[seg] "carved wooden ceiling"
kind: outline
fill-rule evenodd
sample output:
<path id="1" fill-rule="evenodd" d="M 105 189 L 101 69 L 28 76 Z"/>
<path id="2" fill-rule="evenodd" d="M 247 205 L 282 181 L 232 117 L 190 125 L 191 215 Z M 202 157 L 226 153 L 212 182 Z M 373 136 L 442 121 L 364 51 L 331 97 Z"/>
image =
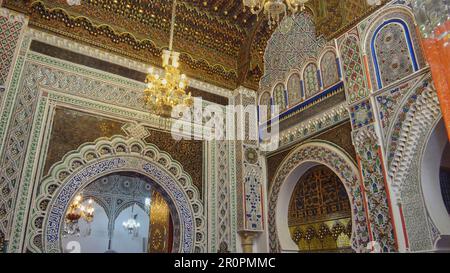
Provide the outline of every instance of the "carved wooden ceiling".
<path id="1" fill-rule="evenodd" d="M 259 17 L 244 10 L 241 0 L 181 0 L 178 4 L 174 49 L 182 53 L 181 58 L 182 70 L 192 77 L 231 89 L 241 85 L 257 90 L 259 81 L 263 73 L 263 55 L 267 42 L 273 31 L 268 26 L 264 16 Z M 80 6 L 69 6 L 66 0 L 5 0 L 3 6 L 29 14 L 31 26 L 42 29 L 155 65 L 160 65 L 161 49 L 168 46 L 170 22 L 171 0 L 82 0 Z M 308 11 L 314 14 L 319 34 L 331 38 L 350 26 L 371 11 L 365 0 L 310 0 Z"/>

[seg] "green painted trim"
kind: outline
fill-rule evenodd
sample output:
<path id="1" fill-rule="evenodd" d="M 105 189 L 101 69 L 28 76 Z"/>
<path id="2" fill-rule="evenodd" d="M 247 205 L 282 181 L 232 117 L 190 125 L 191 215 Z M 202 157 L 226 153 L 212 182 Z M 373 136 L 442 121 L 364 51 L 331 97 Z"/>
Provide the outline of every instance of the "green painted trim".
<path id="1" fill-rule="evenodd" d="M 237 194 L 236 189 L 237 185 L 236 174 L 235 146 L 234 143 L 230 143 L 229 148 L 229 163 L 230 185 L 230 218 L 231 226 L 230 230 L 231 234 L 231 252 L 236 252 L 237 230 Z"/>
<path id="2" fill-rule="evenodd" d="M 12 115 L 13 107 L 15 101 L 18 93 L 18 87 L 20 83 L 22 71 L 24 67 L 24 62 L 25 58 L 23 56 L 19 56 L 16 63 L 13 74 L 9 89 L 7 87 L 7 92 L 5 98 L 0 119 L 0 155 L 2 155 L 4 146 L 6 132 L 9 127 L 10 120 Z"/>
<path id="3" fill-rule="evenodd" d="M 26 217 L 26 213 L 28 212 L 29 204 L 31 203 L 30 188 L 32 188 L 32 181 L 36 168 L 36 156 L 38 153 L 39 145 L 41 137 L 41 132 L 43 128 L 44 116 L 48 100 L 44 97 L 40 97 L 37 108 L 35 113 L 30 141 L 27 150 L 27 154 L 23 171 L 21 177 L 21 181 L 18 194 L 18 198 L 16 201 L 15 210 L 10 240 L 8 252 L 12 253 L 20 251 L 21 237 L 25 225 Z"/>
<path id="4" fill-rule="evenodd" d="M 217 145 L 216 141 L 212 141 L 211 144 L 211 169 L 210 167 L 211 173 L 211 186 L 210 190 L 211 194 L 211 198 L 208 202 L 212 209 L 211 210 L 210 220 L 211 222 L 211 234 L 210 238 L 211 252 L 217 252 L 217 244 L 216 231 L 217 225 L 216 221 L 217 217 L 217 199 L 216 194 L 217 186 L 216 167 L 217 163 L 216 152 Z"/>

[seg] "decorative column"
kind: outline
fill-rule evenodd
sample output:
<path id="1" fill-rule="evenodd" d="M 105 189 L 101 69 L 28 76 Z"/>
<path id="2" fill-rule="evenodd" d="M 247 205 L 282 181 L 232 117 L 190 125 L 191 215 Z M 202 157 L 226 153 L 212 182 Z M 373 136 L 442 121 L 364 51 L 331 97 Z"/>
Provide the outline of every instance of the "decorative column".
<path id="1" fill-rule="evenodd" d="M 209 175 L 208 186 L 208 198 L 209 210 L 208 208 L 209 218 L 208 224 L 210 230 L 208 235 L 209 245 L 209 251 L 213 253 L 218 252 L 236 252 L 236 195 L 234 171 L 234 142 L 226 140 L 214 140 L 209 143 L 208 153 L 205 158 L 211 159 L 206 163 L 209 165 L 208 169 Z"/>
<path id="2" fill-rule="evenodd" d="M 450 0 L 412 0 L 412 4 L 416 19 L 422 35 L 422 44 L 425 56 L 430 66 L 433 79 L 440 103 L 441 108 L 446 126 L 449 139 L 450 139 L 450 50 Z"/>
<path id="3" fill-rule="evenodd" d="M 261 158 L 259 154 L 259 150 L 257 112 L 257 92 L 241 87 L 235 91 L 234 103 L 236 112 L 235 134 L 236 140 L 236 152 L 235 156 L 236 160 L 237 202 L 237 225 L 241 240 L 242 247 L 244 252 L 253 252 L 254 239 L 264 231 L 264 223 L 262 175 Z"/>
<path id="4" fill-rule="evenodd" d="M 387 177 L 383 161 L 383 156 L 378 135 L 376 132 L 375 124 L 371 124 L 353 132 L 353 140 L 356 150 L 361 179 L 361 191 L 365 201 L 368 223 L 368 227 L 371 245 L 367 246 L 367 251 L 388 252 L 394 252 L 398 251 L 397 241 L 395 228 L 387 181 Z"/>
<path id="5" fill-rule="evenodd" d="M 239 232 L 241 239 L 241 244 L 243 252 L 244 253 L 254 253 L 253 248 L 255 241 L 255 240 L 260 234 L 260 232 L 242 231 L 240 232 Z"/>
<path id="6" fill-rule="evenodd" d="M 368 58 L 361 49 L 361 42 L 358 28 L 354 28 L 338 39 L 337 43 L 341 60 L 341 68 L 343 72 L 350 117 L 352 125 L 352 138 L 356 151 L 361 183 L 360 188 L 366 213 L 367 225 L 371 244 L 358 251 L 365 252 L 370 251 L 393 252 L 398 251 L 396 232 L 389 191 L 388 181 L 382 146 L 382 140 L 378 131 L 380 127 L 376 115 L 375 101 L 370 92 L 371 86 L 368 70 Z"/>
<path id="7" fill-rule="evenodd" d="M 0 7 L 0 116 L 0 159 L 5 146 L 4 139 L 6 130 L 6 126 L 9 115 L 9 107 L 15 94 L 9 92 L 10 86 L 17 83 L 17 78 L 13 78 L 13 69 L 17 66 L 16 70 L 21 69 L 22 61 L 18 61 L 20 47 L 24 32 L 26 28 L 28 20 L 24 15 Z M 0 194 L 0 250 L 6 251 L 9 237 L 12 213 L 14 209 L 15 202 L 9 202 L 8 198 L 9 188 L 14 186 L 5 181 L 0 175 L 0 188 L 2 188 L 3 194 Z M 0 167 L 0 173 L 4 170 L 3 167 Z"/>
<path id="8" fill-rule="evenodd" d="M 234 131 L 234 120 L 227 121 L 225 113 L 228 109 L 224 106 L 211 104 L 205 108 L 206 116 L 215 115 L 214 133 L 215 137 L 206 143 L 204 157 L 206 161 L 205 172 L 207 178 L 206 191 L 208 206 L 208 251 L 212 253 L 222 252 L 220 253 L 236 252 L 237 231 L 236 222 L 236 189 L 235 166 L 235 144 L 234 139 L 226 138 L 227 133 Z M 231 96 L 230 100 L 234 100 Z"/>

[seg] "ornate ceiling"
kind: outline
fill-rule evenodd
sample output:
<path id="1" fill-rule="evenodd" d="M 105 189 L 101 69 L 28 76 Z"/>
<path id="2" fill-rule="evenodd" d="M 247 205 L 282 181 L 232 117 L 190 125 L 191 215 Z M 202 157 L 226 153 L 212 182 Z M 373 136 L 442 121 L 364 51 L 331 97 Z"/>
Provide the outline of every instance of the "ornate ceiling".
<path id="1" fill-rule="evenodd" d="M 244 10 L 241 0 L 183 0 L 178 5 L 174 49 L 182 53 L 181 60 L 183 69 L 189 76 L 231 89 L 241 85 L 254 89 L 258 88 L 259 80 L 263 73 L 263 57 L 266 44 L 273 31 L 268 26 L 263 15 L 259 17 Z M 3 5 L 30 15 L 30 26 L 42 29 L 155 65 L 160 65 L 161 49 L 168 46 L 170 22 L 170 12 L 172 1 L 164 0 L 83 0 L 81 6 L 69 6 L 66 0 L 43 0 L 39 1 L 23 0 L 6 0 Z M 366 4 L 366 0 L 311 0 L 308 6 L 316 19 L 317 30 L 328 38 L 332 38 L 370 12 L 370 7 Z"/>

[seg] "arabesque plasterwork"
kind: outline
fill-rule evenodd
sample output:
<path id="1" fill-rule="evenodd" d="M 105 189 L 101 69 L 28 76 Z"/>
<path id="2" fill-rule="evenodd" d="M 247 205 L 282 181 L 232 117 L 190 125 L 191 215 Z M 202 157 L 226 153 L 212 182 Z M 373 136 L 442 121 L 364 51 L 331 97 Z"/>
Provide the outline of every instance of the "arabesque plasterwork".
<path id="1" fill-rule="evenodd" d="M 130 90 L 136 89 L 135 97 L 140 84 L 123 78 L 102 73 L 94 70 L 60 61 L 38 54 L 29 52 L 27 57 L 22 55 L 20 65 L 15 71 L 15 82 L 11 85 L 20 87 L 19 94 L 25 90 L 33 91 L 36 95 L 41 94 L 40 99 L 36 96 L 35 101 L 38 111 L 34 116 L 34 123 L 29 123 L 33 130 L 23 134 L 24 138 L 31 135 L 30 149 L 27 153 L 27 159 L 23 162 L 27 168 L 26 175 L 21 177 L 22 186 L 15 214 L 22 217 L 14 218 L 14 225 L 9 247 L 10 251 L 21 251 L 20 244 L 21 238 L 25 232 L 22 223 L 23 216 L 26 212 L 26 205 L 30 199 L 35 179 L 42 175 L 43 166 L 34 164 L 36 155 L 45 158 L 46 147 L 50 144 L 44 139 L 48 134 L 48 129 L 44 133 L 43 128 L 51 128 L 52 115 L 55 105 L 62 105 L 85 109 L 94 113 L 107 113 L 124 120 L 134 120 L 141 124 L 167 131 L 171 128 L 170 120 L 163 121 L 158 118 L 154 119 L 150 114 L 142 112 L 139 108 L 134 110 L 119 106 L 113 106 L 106 101 L 102 102 L 98 100 L 108 100 L 108 96 L 98 95 L 91 100 L 93 94 L 88 94 L 83 91 L 84 87 L 76 85 L 71 85 L 63 80 L 63 77 L 71 77 L 69 71 L 76 71 L 78 75 L 89 75 L 90 79 L 86 81 L 79 79 L 86 84 L 95 82 L 94 78 L 110 83 L 104 87 L 112 88 L 107 91 L 123 88 Z M 21 78 L 22 64 L 25 68 L 25 72 L 29 79 Z M 28 35 L 24 47 L 28 47 L 31 37 Z M 98 88 L 89 88 L 95 90 L 102 93 L 100 84 Z M 22 82 L 27 82 L 29 87 L 22 87 Z M 38 147 L 45 152 L 39 155 Z M 133 101 L 133 95 L 125 97 Z M 201 125 L 197 131 L 202 131 Z M 8 127 L 1 127 L 2 131 Z M 26 55 L 26 50 L 21 51 Z M 234 242 L 230 242 L 231 248 Z M 14 98 L 10 96 L 10 101 Z M 16 167 L 21 168 L 21 164 Z M 22 155 L 25 156 L 25 150 Z M 33 73 L 26 72 L 33 71 Z"/>
<path id="2" fill-rule="evenodd" d="M 170 155 L 161 151 L 155 146 L 138 140 L 128 139 L 121 137 L 114 137 L 110 139 L 99 139 L 96 143 L 83 145 L 76 151 L 70 153 L 64 157 L 63 161 L 58 164 L 54 165 L 50 173 L 39 185 L 39 194 L 34 200 L 34 205 L 31 209 L 31 223 L 28 227 L 27 244 L 28 249 L 37 252 L 61 252 L 61 226 L 64 218 L 64 214 L 72 198 L 82 189 L 98 178 L 107 174 L 124 171 L 135 171 L 149 177 L 162 188 L 176 207 L 180 223 L 180 249 L 175 251 L 186 252 L 203 252 L 206 246 L 205 219 L 202 202 L 200 201 L 198 189 L 193 186 L 190 176 L 186 173 L 178 162 L 172 160 Z"/>
<path id="3" fill-rule="evenodd" d="M 281 200 L 281 198 L 287 198 L 279 196 L 280 189 L 288 176 L 296 167 L 309 162 L 313 162 L 324 165 L 331 169 L 340 178 L 346 189 L 350 200 L 352 215 L 352 226 L 353 230 L 352 235 L 352 247 L 355 251 L 364 252 L 369 240 L 368 222 L 367 221 L 363 198 L 360 188 L 360 181 L 357 167 L 355 163 L 340 147 L 325 141 L 310 141 L 299 146 L 288 155 L 278 169 L 269 192 L 268 208 L 269 236 L 270 252 L 278 252 L 282 250 L 278 239 L 276 218 L 275 215 L 278 202 L 287 202 L 290 200 Z"/>
<path id="4" fill-rule="evenodd" d="M 275 216 L 280 188 L 291 171 L 306 161 L 325 165 L 334 171 L 345 184 L 352 208 L 352 246 L 354 251 L 365 252 L 370 240 L 376 241 L 384 252 L 405 251 L 433 251 L 441 233 L 428 212 L 422 189 L 420 171 L 424 152 L 431 133 L 441 118 L 439 103 L 429 70 L 423 60 L 408 0 L 395 0 L 376 8 L 363 21 L 350 23 L 356 26 L 325 37 L 314 34 L 327 32 L 324 26 L 315 25 L 339 2 L 333 0 L 324 6 L 316 1 L 308 7 L 311 13 L 298 19 L 309 27 L 305 33 L 314 36 L 300 38 L 308 42 L 310 51 L 301 47 L 301 54 L 279 56 L 271 51 L 265 55 L 276 56 L 265 64 L 270 71 L 261 71 L 265 45 L 283 37 L 293 26 L 290 18 L 277 30 L 267 30 L 258 22 L 248 22 L 233 39 L 257 43 L 249 46 L 250 54 L 236 45 L 218 57 L 218 63 L 205 62 L 186 51 L 184 61 L 192 66 L 188 72 L 209 71 L 212 77 L 190 78 L 192 87 L 230 99 L 230 104 L 257 105 L 258 93 L 242 86 L 254 87 L 265 72 L 260 91 L 273 92 L 272 88 L 281 83 L 289 87 L 290 75 L 303 73 L 311 62 L 317 71 L 304 72 L 310 76 L 317 72 L 317 95 L 327 91 L 322 76 L 327 75 L 326 84 L 336 80 L 341 89 L 342 100 L 329 107 L 317 107 L 318 111 L 281 132 L 278 152 L 298 144 L 280 165 L 267 198 L 264 156 L 257 140 L 229 141 L 204 141 L 203 192 L 198 191 L 181 165 L 153 144 L 143 141 L 151 133 L 147 128 L 169 132 L 174 121 L 149 114 L 140 102 L 143 83 L 95 69 L 54 58 L 29 50 L 31 40 L 39 41 L 145 73 L 147 69 L 146 59 L 109 52 L 111 45 L 99 48 L 87 40 L 82 43 L 26 26 L 27 18 L 10 11 L 14 18 L 20 18 L 20 27 L 13 26 L 4 20 L 0 23 L 16 31 L 12 38 L 16 46 L 5 55 L 9 65 L 1 68 L 0 91 L 0 184 L 2 191 L 0 198 L 0 247 L 5 241 L 8 252 L 61 252 L 59 232 L 63 210 L 75 193 L 100 175 L 122 170 L 138 171 L 159 181 L 174 201 L 182 227 L 180 243 L 174 251 L 189 252 L 237 251 L 237 230 L 268 235 L 270 252 L 282 251 L 278 238 Z M 56 107 L 64 107 L 95 115 L 113 117 L 127 124 L 122 128 L 125 135 L 84 144 L 54 165 L 50 173 L 43 172 Z M 378 67 L 372 56 L 371 41 L 380 32 L 379 41 L 408 32 L 412 34 L 410 48 L 403 46 L 405 54 L 398 60 L 403 70 L 383 65 Z M 352 135 L 357 154 L 357 163 L 341 147 L 327 142 L 308 140 L 349 120 L 352 125 Z M 49 1 L 34 2 L 34 16 L 49 14 L 61 14 L 75 22 L 73 14 L 79 7 L 60 13 L 51 13 Z M 299 93 L 292 97 L 292 90 L 279 90 L 286 110 L 309 97 L 300 98 L 304 90 L 296 83 Z M 212 21 L 229 29 L 236 28 L 228 16 L 214 16 L 201 22 Z M 156 48 L 163 46 L 161 31 L 158 45 L 145 42 L 146 38 L 136 37 L 140 44 L 152 49 L 153 57 L 159 57 Z M 333 64 L 331 53 L 335 54 L 338 71 L 323 71 L 320 57 L 326 55 L 327 64 Z M 406 23 L 405 29 L 383 26 L 390 20 Z M 215 49 L 200 57 L 211 59 L 222 44 L 214 41 Z M 184 8 L 203 14 L 202 6 L 183 4 Z M 333 19 L 327 27 L 338 26 L 340 21 L 352 21 L 347 17 Z M 46 29 L 42 19 L 34 17 L 32 25 Z M 194 124 L 193 132 L 204 132 L 204 124 Z M 297 48 L 294 39 L 286 45 L 286 52 Z M 241 57 L 246 64 L 240 69 L 236 62 Z M 311 104 L 320 106 L 329 95 Z M 355 6 L 355 11 L 368 11 L 367 7 Z M 258 124 L 258 120 L 249 120 L 242 125 Z M 208 6 L 206 14 L 212 15 L 215 8 Z M 399 205 L 403 210 L 402 219 L 397 215 Z M 237 11 L 238 19 L 250 18 Z M 268 199 L 268 210 L 261 204 Z M 2 10 L 1 18 L 10 17 Z M 341 6 L 351 7 L 346 0 Z M 94 159 L 83 151 L 91 151 Z M 295 25 L 299 33 L 304 29 Z M 377 68 L 382 78 L 377 79 Z M 406 239 L 410 247 L 404 248 Z M 203 107 L 212 104 L 204 101 Z M 268 217 L 268 227 L 263 219 Z M 61 22 L 54 18 L 50 22 Z"/>

